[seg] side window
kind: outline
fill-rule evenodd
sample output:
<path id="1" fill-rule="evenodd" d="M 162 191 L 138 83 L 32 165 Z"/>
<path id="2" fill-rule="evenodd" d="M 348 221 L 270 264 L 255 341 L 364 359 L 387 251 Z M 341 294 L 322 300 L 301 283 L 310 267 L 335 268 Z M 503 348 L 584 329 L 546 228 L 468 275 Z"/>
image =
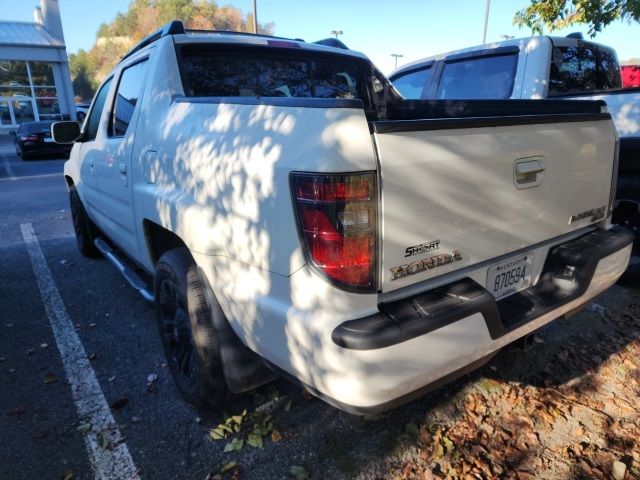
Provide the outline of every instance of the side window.
<path id="1" fill-rule="evenodd" d="M 431 64 L 429 66 L 408 72 L 399 76 L 392 80 L 393 84 L 400 93 L 407 99 L 422 99 L 426 98 L 427 91 L 433 75 L 433 69 Z"/>
<path id="2" fill-rule="evenodd" d="M 135 107 L 142 92 L 142 88 L 146 75 L 148 60 L 144 60 L 124 69 L 121 75 L 114 101 L 114 106 L 109 131 L 109 136 L 115 137 L 124 136 L 132 117 Z"/>
<path id="3" fill-rule="evenodd" d="M 96 137 L 100 120 L 105 104 L 109 89 L 112 79 L 109 79 L 104 83 L 96 96 L 91 109 L 91 113 L 86 121 L 86 132 L 85 141 L 93 141 Z"/>
<path id="4" fill-rule="evenodd" d="M 518 58 L 517 54 L 508 54 L 462 59 L 464 60 L 446 61 L 443 70 L 436 94 L 436 99 L 506 99 L 510 97 L 513 89 Z"/>

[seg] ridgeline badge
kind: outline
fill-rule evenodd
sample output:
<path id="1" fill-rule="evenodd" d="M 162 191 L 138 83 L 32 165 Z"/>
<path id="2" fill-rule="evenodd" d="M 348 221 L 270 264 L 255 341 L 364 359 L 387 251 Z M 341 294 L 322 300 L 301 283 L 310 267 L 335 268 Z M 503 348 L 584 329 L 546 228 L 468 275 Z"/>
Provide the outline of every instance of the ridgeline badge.
<path id="1" fill-rule="evenodd" d="M 598 208 L 594 208 L 571 216 L 569 220 L 569 224 L 572 224 L 583 219 L 591 217 L 589 222 L 594 222 L 600 220 L 604 218 L 606 213 L 606 205 L 605 205 Z"/>

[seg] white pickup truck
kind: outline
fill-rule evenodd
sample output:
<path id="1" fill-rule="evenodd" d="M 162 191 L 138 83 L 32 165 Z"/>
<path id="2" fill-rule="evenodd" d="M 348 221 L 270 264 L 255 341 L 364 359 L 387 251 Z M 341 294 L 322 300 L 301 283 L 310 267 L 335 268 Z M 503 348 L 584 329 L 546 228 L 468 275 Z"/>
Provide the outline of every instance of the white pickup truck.
<path id="1" fill-rule="evenodd" d="M 615 168 L 615 129 L 603 102 L 527 101 L 424 102 L 403 100 L 363 54 L 301 41 L 254 35 L 187 31 L 177 20 L 143 41 L 119 63 L 98 90 L 82 128 L 73 122 L 56 123 L 52 128 L 56 142 L 76 142 L 64 170 L 79 248 L 85 254 L 103 253 L 145 297 L 155 303 L 160 333 L 171 371 L 184 398 L 195 405 L 219 406 L 230 392 L 242 392 L 284 373 L 333 405 L 355 413 L 384 410 L 416 396 L 487 361 L 500 348 L 577 309 L 612 285 L 626 268 L 631 250 L 632 234 L 610 224 Z M 153 291 L 144 286 L 144 278 L 151 278 Z"/>
<path id="2" fill-rule="evenodd" d="M 614 221 L 632 230 L 640 243 L 640 88 L 622 88 L 620 67 L 614 50 L 606 46 L 583 40 L 579 33 L 565 37 L 537 36 L 472 47 L 429 57 L 405 65 L 390 75 L 391 81 L 404 97 L 410 99 L 534 99 L 554 98 L 604 100 L 613 119 L 620 139 L 619 170 Z"/>

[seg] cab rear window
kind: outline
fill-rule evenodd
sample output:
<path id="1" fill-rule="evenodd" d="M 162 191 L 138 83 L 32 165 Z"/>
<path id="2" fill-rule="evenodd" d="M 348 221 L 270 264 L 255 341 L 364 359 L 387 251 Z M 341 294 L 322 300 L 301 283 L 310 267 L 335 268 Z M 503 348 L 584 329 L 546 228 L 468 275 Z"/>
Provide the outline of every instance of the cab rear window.
<path id="1" fill-rule="evenodd" d="M 617 58 L 613 50 L 586 42 L 579 42 L 578 46 L 566 47 L 555 47 L 553 51 L 549 81 L 549 96 L 581 93 L 586 91 L 616 89 L 622 86 L 620 70 Z"/>
<path id="2" fill-rule="evenodd" d="M 193 97 L 284 97 L 338 99 L 361 99 L 367 104 L 368 91 L 364 84 L 367 77 L 367 64 L 356 59 L 341 57 L 337 55 L 322 55 L 291 49 L 245 49 L 236 47 L 232 49 L 222 49 L 218 46 L 198 46 L 184 46 L 179 52 L 183 85 L 186 96 Z"/>

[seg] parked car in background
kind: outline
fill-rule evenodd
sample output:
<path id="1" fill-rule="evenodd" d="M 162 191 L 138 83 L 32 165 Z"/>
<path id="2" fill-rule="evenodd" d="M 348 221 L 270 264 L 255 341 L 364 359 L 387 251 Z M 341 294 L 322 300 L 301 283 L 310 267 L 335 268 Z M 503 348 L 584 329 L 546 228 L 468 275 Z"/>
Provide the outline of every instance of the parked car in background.
<path id="1" fill-rule="evenodd" d="M 88 111 L 90 104 L 88 103 L 76 103 L 75 106 L 76 112 L 76 116 L 78 123 L 82 124 L 83 123 Z"/>
<path id="2" fill-rule="evenodd" d="M 612 48 L 582 39 L 577 33 L 567 37 L 537 36 L 472 47 L 425 58 L 402 67 L 391 74 L 389 79 L 406 99 L 559 99 L 604 100 L 616 126 L 619 137 L 619 170 L 614 221 L 633 230 L 640 244 L 640 88 L 622 88 L 620 68 L 616 54 Z"/>
<path id="3" fill-rule="evenodd" d="M 38 122 L 25 122 L 19 125 L 14 137 L 14 142 L 16 153 L 23 160 L 29 160 L 38 155 L 58 155 L 61 157 L 68 158 L 72 146 L 60 144 L 54 142 L 51 134 L 51 129 L 52 121 L 42 121 Z"/>
<path id="4" fill-rule="evenodd" d="M 621 70 L 622 84 L 623 88 L 627 88 L 640 87 L 640 65 L 622 65 Z"/>

